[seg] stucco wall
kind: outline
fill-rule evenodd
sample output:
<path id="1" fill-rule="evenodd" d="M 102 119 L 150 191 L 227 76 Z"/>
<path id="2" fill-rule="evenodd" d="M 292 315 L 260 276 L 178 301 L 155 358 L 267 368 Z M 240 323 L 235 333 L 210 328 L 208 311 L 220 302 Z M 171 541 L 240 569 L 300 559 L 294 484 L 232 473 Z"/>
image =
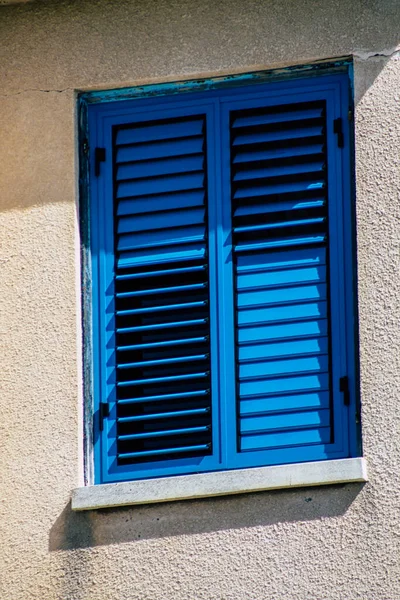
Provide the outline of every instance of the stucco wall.
<path id="1" fill-rule="evenodd" d="M 250 599 L 293 600 L 396 600 L 400 598 L 400 287 L 399 264 L 400 216 L 400 60 L 395 50 L 400 40 L 400 9 L 398 0 L 363 1 L 359 0 L 113 0 L 47 1 L 0 7 L 0 130 L 0 299 L 0 598 L 6 600 Z M 355 57 L 357 202 L 361 373 L 364 452 L 369 464 L 370 482 L 363 487 L 357 484 L 75 514 L 69 508 L 70 491 L 82 482 L 81 405 L 79 306 L 79 249 L 77 211 L 76 90 L 128 85 L 302 63 L 354 53 Z"/>

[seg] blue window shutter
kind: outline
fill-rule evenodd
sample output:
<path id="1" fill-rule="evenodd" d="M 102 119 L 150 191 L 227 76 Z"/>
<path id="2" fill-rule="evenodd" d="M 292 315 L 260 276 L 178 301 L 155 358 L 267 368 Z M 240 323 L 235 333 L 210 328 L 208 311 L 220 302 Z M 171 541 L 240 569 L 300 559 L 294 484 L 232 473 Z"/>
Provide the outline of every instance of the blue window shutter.
<path id="1" fill-rule="evenodd" d="M 91 212 L 93 284 L 93 311 L 96 483 L 346 457 L 355 452 L 349 415 L 354 414 L 355 378 L 352 294 L 352 250 L 349 187 L 349 134 L 343 120 L 343 138 L 338 139 L 337 119 L 348 113 L 347 76 L 228 88 L 176 96 L 148 98 L 89 107 L 90 148 L 104 147 L 106 160 L 91 171 Z M 339 382 L 343 377 L 350 377 L 351 413 Z"/>
<path id="2" fill-rule="evenodd" d="M 211 388 L 210 292 L 209 287 L 207 135 L 206 114 L 196 114 L 167 118 L 165 112 L 156 119 L 136 121 L 113 126 L 109 135 L 110 142 L 112 193 L 104 194 L 105 221 L 108 203 L 113 207 L 113 267 L 104 286 L 114 313 L 106 328 L 114 332 L 108 346 L 103 402 L 108 400 L 109 416 L 105 421 L 101 437 L 103 460 L 106 471 L 101 480 L 129 479 L 205 469 L 213 459 L 213 418 Z"/>
<path id="3" fill-rule="evenodd" d="M 326 100 L 321 99 L 314 101 L 284 103 L 229 111 L 230 142 L 230 176 L 235 319 L 236 323 L 236 448 L 231 459 L 235 466 L 250 466 L 321 459 L 336 455 L 344 457 L 349 450 L 343 446 L 343 431 L 339 431 L 340 416 L 344 410 L 339 388 L 339 380 L 346 350 L 340 346 L 342 323 L 338 317 L 343 299 L 343 277 L 336 265 L 337 246 L 343 242 L 338 227 L 336 203 L 342 199 L 328 183 L 329 169 L 334 179 L 338 149 L 331 133 Z"/>

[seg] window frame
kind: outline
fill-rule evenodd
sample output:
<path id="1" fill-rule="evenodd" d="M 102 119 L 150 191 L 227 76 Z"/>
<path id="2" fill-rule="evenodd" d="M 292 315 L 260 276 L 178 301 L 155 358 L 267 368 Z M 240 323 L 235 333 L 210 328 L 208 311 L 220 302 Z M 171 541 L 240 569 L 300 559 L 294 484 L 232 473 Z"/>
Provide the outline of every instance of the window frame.
<path id="1" fill-rule="evenodd" d="M 150 110 L 162 110 L 174 104 L 177 94 L 188 93 L 185 105 L 192 104 L 199 113 L 199 98 L 203 98 L 203 92 L 207 90 L 207 104 L 211 103 L 214 90 L 234 88 L 238 90 L 241 86 L 276 83 L 276 95 L 283 94 L 288 95 L 295 82 L 305 78 L 315 77 L 315 88 L 321 88 L 321 82 L 337 74 L 346 74 L 350 85 L 351 81 L 351 63 L 347 61 L 340 64 L 322 65 L 311 72 L 301 67 L 295 72 L 265 72 L 218 78 L 210 80 L 143 86 L 126 90 L 112 90 L 104 92 L 88 92 L 79 96 L 80 174 L 80 201 L 82 252 L 83 325 L 84 342 L 85 457 L 85 483 L 105 481 L 98 473 L 99 457 L 94 457 L 93 447 L 96 441 L 94 431 L 94 399 L 98 393 L 97 387 L 99 379 L 95 366 L 98 361 L 97 349 L 93 343 L 92 311 L 96 309 L 96 303 L 90 291 L 96 284 L 96 264 L 93 269 L 90 253 L 91 220 L 98 216 L 90 213 L 89 186 L 96 186 L 96 179 L 90 171 L 88 137 L 89 123 L 88 105 L 108 103 L 115 107 L 104 120 L 114 119 L 116 114 L 120 123 L 124 112 L 132 114 L 132 110 L 142 111 L 147 98 L 151 98 Z M 343 168 L 342 194 L 348 209 L 348 219 L 343 219 L 346 239 L 350 240 L 344 278 L 346 288 L 353 290 L 345 296 L 354 299 L 353 306 L 347 301 L 345 309 L 347 319 L 354 324 L 353 331 L 347 335 L 348 353 L 355 358 L 347 362 L 354 365 L 354 371 L 351 375 L 352 387 L 351 394 L 353 399 L 348 422 L 357 421 L 360 407 L 358 356 L 356 345 L 357 335 L 357 312 L 355 242 L 355 226 L 353 146 L 349 127 L 344 126 L 345 150 L 341 156 L 341 161 L 348 161 L 350 168 Z M 361 456 L 361 443 L 360 428 L 347 425 L 351 457 Z M 353 110 L 348 104 L 353 97 L 343 90 L 340 100 L 343 114 Z M 234 334 L 219 324 L 220 335 L 229 337 Z M 95 145 L 102 146 L 104 141 L 96 128 Z M 238 464 L 236 468 L 255 467 L 260 465 L 253 460 L 251 465 Z M 131 101 L 133 106 L 126 104 L 123 110 L 119 101 Z M 239 99 L 242 107 L 245 94 Z M 274 96 L 269 86 L 269 96 Z M 174 474 L 179 475 L 179 470 L 174 470 Z M 155 101 L 154 94 L 160 94 Z M 144 101 L 137 103 L 138 98 Z M 211 470 L 206 466 L 205 471 Z"/>

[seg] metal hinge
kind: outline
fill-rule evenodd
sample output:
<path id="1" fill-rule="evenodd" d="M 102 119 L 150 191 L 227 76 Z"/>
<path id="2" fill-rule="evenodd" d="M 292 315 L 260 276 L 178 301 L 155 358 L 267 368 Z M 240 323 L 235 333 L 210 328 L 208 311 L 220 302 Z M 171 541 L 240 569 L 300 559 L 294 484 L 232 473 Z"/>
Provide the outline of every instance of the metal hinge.
<path id="1" fill-rule="evenodd" d="M 102 402 L 100 403 L 99 412 L 99 427 L 100 431 L 102 431 L 104 427 L 104 419 L 105 419 L 109 416 L 110 412 L 109 405 L 107 402 Z"/>
<path id="2" fill-rule="evenodd" d="M 334 127 L 333 130 L 334 132 L 337 136 L 337 143 L 339 148 L 343 148 L 344 146 L 344 142 L 343 125 L 342 118 L 336 118 L 333 123 Z"/>
<path id="3" fill-rule="evenodd" d="M 349 406 L 350 404 L 350 395 L 349 380 L 348 376 L 344 376 L 339 379 L 340 392 L 343 393 L 343 401 L 345 406 Z"/>
<path id="4" fill-rule="evenodd" d="M 105 148 L 96 147 L 94 153 L 95 166 L 94 171 L 95 171 L 95 175 L 97 178 L 100 174 L 100 164 L 101 162 L 105 162 L 106 158 L 106 152 Z"/>
<path id="5" fill-rule="evenodd" d="M 82 142 L 82 151 L 84 155 L 87 155 L 89 151 L 89 147 L 88 140 L 85 138 Z"/>

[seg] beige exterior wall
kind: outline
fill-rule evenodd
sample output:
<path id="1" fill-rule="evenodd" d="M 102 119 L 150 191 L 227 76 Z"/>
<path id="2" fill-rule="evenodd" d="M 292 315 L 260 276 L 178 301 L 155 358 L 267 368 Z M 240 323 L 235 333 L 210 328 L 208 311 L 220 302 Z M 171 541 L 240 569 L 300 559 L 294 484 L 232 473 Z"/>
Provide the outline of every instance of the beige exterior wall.
<path id="1" fill-rule="evenodd" d="M 396 600 L 400 598 L 400 253 L 400 60 L 395 51 L 400 39 L 400 1 L 326 0 L 46 0 L 0 8 L 0 301 L 0 599 L 5 600 L 187 600 L 191 599 L 268 600 Z M 73 514 L 69 502 L 71 490 L 82 483 L 82 413 L 78 218 L 77 214 L 76 91 L 262 69 L 348 55 L 355 55 L 357 204 L 361 374 L 364 452 L 369 465 L 370 483 L 254 494 L 216 499 Z"/>

